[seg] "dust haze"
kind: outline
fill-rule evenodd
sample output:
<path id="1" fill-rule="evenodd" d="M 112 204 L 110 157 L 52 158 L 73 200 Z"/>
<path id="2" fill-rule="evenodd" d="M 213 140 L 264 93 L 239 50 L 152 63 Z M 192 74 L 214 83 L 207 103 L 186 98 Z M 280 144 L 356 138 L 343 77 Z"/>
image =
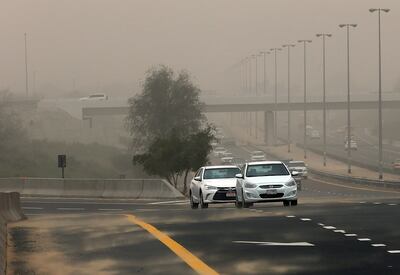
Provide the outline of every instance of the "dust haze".
<path id="1" fill-rule="evenodd" d="M 357 23 L 358 27 L 351 33 L 351 51 L 352 89 L 354 93 L 377 92 L 377 16 L 368 12 L 371 7 L 391 7 L 391 12 L 382 18 L 383 66 L 383 92 L 398 91 L 400 86 L 399 54 L 398 47 L 400 40 L 396 34 L 399 23 L 400 2 L 395 0 L 389 1 L 341 0 L 336 1 L 302 0 L 269 1 L 265 0 L 240 1 L 224 0 L 189 1 L 185 0 L 151 1 L 109 1 L 101 0 L 63 1 L 45 0 L 27 1 L 2 1 L 0 12 L 0 89 L 8 89 L 14 93 L 25 94 L 24 32 L 28 38 L 29 93 L 49 97 L 63 97 L 76 90 L 83 95 L 95 92 L 104 92 L 111 96 L 126 96 L 138 91 L 146 70 L 159 64 L 165 64 L 177 70 L 185 69 L 189 71 L 203 90 L 211 90 L 226 94 L 237 92 L 240 86 L 239 73 L 235 65 L 245 57 L 263 50 L 289 43 L 298 44 L 292 52 L 292 94 L 302 94 L 302 47 L 296 41 L 300 39 L 312 39 L 309 49 L 309 93 L 319 93 L 321 88 L 322 41 L 314 36 L 319 32 L 333 33 L 327 44 L 327 77 L 328 93 L 344 94 L 346 87 L 345 31 L 337 27 L 341 23 Z M 284 87 L 286 76 L 286 52 L 281 52 L 278 60 L 279 84 Z M 269 56 L 267 70 L 268 75 L 273 73 L 272 60 Z M 267 78 L 269 91 L 272 92 L 272 78 Z"/>

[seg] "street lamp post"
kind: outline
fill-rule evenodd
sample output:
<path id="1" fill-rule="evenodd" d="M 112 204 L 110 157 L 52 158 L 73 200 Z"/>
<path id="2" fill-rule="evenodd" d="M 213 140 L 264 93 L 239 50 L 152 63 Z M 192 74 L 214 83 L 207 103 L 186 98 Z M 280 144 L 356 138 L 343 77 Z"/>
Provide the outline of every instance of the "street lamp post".
<path id="1" fill-rule="evenodd" d="M 24 33 L 25 50 L 25 72 L 26 80 L 25 78 L 26 86 L 26 95 L 28 98 L 29 94 L 28 77 L 28 63 L 27 46 L 27 35 L 28 34 Z"/>
<path id="2" fill-rule="evenodd" d="M 326 42 L 326 37 L 330 37 L 333 35 L 326 33 L 322 33 L 315 35 L 318 37 L 322 37 L 323 45 L 323 165 L 326 166 L 326 116 Z"/>
<path id="3" fill-rule="evenodd" d="M 277 70 L 277 51 L 281 51 L 283 49 L 279 48 L 271 48 L 270 51 L 273 52 L 274 52 L 274 100 L 275 110 L 276 108 L 274 115 L 274 143 L 276 146 L 277 142 L 277 77 L 278 79 Z"/>
<path id="4" fill-rule="evenodd" d="M 304 155 L 304 159 L 308 158 L 307 157 L 307 137 L 306 133 L 307 119 L 307 109 L 306 105 L 307 101 L 307 79 L 306 60 L 306 49 L 307 43 L 311 43 L 313 41 L 311 40 L 298 40 L 298 43 L 303 43 L 304 56 L 304 70 L 303 68 L 304 74 L 304 110 L 303 108 L 304 116 L 304 136 L 303 143 Z"/>
<path id="5" fill-rule="evenodd" d="M 342 28 L 346 27 L 347 37 L 347 91 L 348 89 L 347 98 L 347 147 L 348 169 L 348 173 L 351 174 L 351 129 L 350 104 L 350 51 L 350 27 L 354 27 L 353 28 L 357 27 L 357 24 L 340 24 L 339 27 Z"/>
<path id="6" fill-rule="evenodd" d="M 253 54 L 252 56 L 255 60 L 255 95 L 258 96 L 258 64 L 257 59 L 258 55 L 257 54 Z M 254 113 L 255 120 L 254 124 L 255 123 L 254 129 L 255 131 L 255 138 L 257 141 L 258 133 L 257 135 L 258 118 L 256 110 Z"/>
<path id="7" fill-rule="evenodd" d="M 265 96 L 266 93 L 266 77 L 267 79 L 266 72 L 266 55 L 271 53 L 267 51 L 261 51 L 260 54 L 263 55 L 263 67 L 264 65 L 263 72 L 264 72 L 263 77 L 263 92 Z"/>
<path id="8" fill-rule="evenodd" d="M 379 70 L 379 81 L 378 102 L 379 100 L 378 109 L 378 122 L 379 150 L 379 158 L 378 162 L 379 168 L 379 179 L 382 180 L 383 178 L 383 136 L 382 132 L 383 128 L 382 117 L 382 85 L 381 64 L 381 11 L 388 13 L 391 9 L 384 9 L 378 8 L 380 9 L 370 9 L 369 11 L 372 13 L 376 11 L 378 11 L 378 48 Z"/>
<path id="9" fill-rule="evenodd" d="M 296 46 L 293 44 L 286 44 L 281 47 L 283 47 L 287 48 L 288 64 L 288 76 L 287 74 L 288 80 L 287 78 L 288 84 L 287 90 L 288 98 L 288 130 L 287 137 L 288 153 L 292 152 L 291 151 L 291 112 L 289 106 L 291 101 L 290 92 L 290 48 Z"/>

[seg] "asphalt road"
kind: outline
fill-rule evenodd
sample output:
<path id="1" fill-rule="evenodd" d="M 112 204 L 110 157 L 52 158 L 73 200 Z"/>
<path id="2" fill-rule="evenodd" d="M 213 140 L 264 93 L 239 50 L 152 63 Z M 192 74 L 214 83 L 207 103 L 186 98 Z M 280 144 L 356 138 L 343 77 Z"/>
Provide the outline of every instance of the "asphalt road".
<path id="1" fill-rule="evenodd" d="M 311 178 L 303 182 L 303 189 L 299 193 L 299 206 L 283 207 L 282 203 L 256 204 L 251 209 L 236 209 L 232 203 L 213 205 L 208 209 L 191 210 L 187 200 L 104 200 L 37 198 L 22 198 L 23 210 L 30 219 L 13 225 L 10 229 L 14 257 L 9 267 L 17 274 L 82 274 L 297 274 L 400 274 L 400 191 L 373 188 L 337 182 L 330 182 Z M 246 159 L 253 148 L 231 147 L 230 151 L 236 155 Z"/>
<path id="2" fill-rule="evenodd" d="M 48 273 L 46 254 L 39 251 L 55 248 L 64 255 L 58 261 L 71 263 L 76 269 L 72 273 L 93 274 L 90 263 L 105 262 L 97 265 L 96 274 L 196 274 L 195 270 L 177 254 L 136 222 L 131 222 L 126 215 L 131 215 L 165 233 L 208 267 L 220 274 L 400 274 L 400 234 L 399 230 L 400 194 L 386 190 L 376 191 L 372 189 L 307 179 L 299 196 L 299 205 L 295 207 L 283 207 L 281 203 L 257 204 L 251 209 L 236 209 L 233 204 L 211 205 L 209 209 L 191 210 L 187 200 L 169 201 L 139 200 L 135 201 L 71 199 L 23 198 L 23 208 L 30 220 L 14 225 L 11 229 L 11 234 L 24 259 L 35 259 L 36 264 L 28 260 L 24 264 L 18 263 L 21 269 L 42 274 Z M 50 235 L 51 247 L 41 247 L 41 241 Z M 43 258 L 42 268 L 38 267 L 38 255 Z M 30 242 L 35 245 L 25 247 Z"/>

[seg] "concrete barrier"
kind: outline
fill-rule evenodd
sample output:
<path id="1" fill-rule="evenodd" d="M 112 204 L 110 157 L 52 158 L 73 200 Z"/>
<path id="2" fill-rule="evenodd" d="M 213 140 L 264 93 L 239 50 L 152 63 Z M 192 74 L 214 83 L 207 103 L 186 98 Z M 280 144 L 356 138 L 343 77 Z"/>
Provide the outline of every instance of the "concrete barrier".
<path id="1" fill-rule="evenodd" d="M 109 198 L 127 198 L 136 199 L 141 198 L 146 199 L 181 198 L 185 197 L 179 191 L 166 181 L 161 179 L 79 179 L 39 178 L 4 178 L 0 180 L 0 192 L 20 191 L 23 196 L 38 196 L 61 197 Z"/>
<path id="2" fill-rule="evenodd" d="M 10 193 L 0 193 L 0 275 L 5 274 L 7 265 L 6 264 L 7 254 L 6 256 L 7 242 L 7 224 L 11 222 L 20 221 L 18 220 L 26 219 L 22 212 L 20 204 L 20 194 L 16 192 L 12 192 Z"/>

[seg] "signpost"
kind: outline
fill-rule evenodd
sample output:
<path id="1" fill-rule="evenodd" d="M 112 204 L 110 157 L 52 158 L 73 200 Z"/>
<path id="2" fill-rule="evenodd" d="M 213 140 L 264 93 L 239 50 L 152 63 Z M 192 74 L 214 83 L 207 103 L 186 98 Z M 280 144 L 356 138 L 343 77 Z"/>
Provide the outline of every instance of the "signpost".
<path id="1" fill-rule="evenodd" d="M 61 168 L 62 168 L 62 178 L 64 178 L 64 168 L 66 168 L 66 155 L 64 154 L 62 155 L 58 155 L 58 167 Z"/>

